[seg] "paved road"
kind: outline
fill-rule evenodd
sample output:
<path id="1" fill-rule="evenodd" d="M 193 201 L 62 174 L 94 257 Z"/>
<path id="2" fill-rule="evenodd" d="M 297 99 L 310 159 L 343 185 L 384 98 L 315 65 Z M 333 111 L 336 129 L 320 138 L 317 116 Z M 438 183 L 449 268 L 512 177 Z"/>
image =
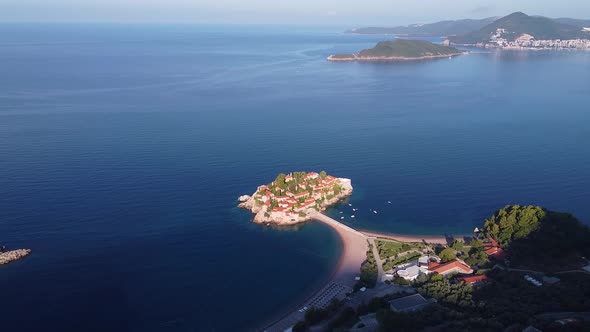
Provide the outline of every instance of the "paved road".
<path id="1" fill-rule="evenodd" d="M 379 255 L 378 249 L 375 242 L 375 238 L 370 237 L 372 238 L 367 239 L 372 246 L 373 255 L 374 255 L 378 269 L 378 276 L 377 280 L 379 283 L 382 282 L 385 275 L 385 273 L 383 269 L 383 263 L 384 263 L 381 259 Z"/>

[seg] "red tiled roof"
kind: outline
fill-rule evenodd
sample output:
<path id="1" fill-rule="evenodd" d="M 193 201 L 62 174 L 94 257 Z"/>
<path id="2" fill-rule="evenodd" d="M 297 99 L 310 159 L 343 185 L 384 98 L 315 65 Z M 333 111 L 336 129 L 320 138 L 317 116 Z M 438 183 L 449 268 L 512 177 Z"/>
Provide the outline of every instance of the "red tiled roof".
<path id="1" fill-rule="evenodd" d="M 488 238 L 494 247 L 499 247 L 499 244 L 490 236 L 488 236 Z"/>
<path id="2" fill-rule="evenodd" d="M 457 279 L 466 283 L 473 284 L 477 282 L 487 281 L 487 276 L 485 275 L 475 275 L 477 276 L 473 276 L 461 277 Z"/>
<path id="3" fill-rule="evenodd" d="M 486 248 L 485 252 L 487 255 L 491 255 L 495 254 L 498 250 L 498 248 L 496 247 L 491 247 L 487 249 Z"/>
<path id="4" fill-rule="evenodd" d="M 431 272 L 436 273 L 443 274 L 448 271 L 454 268 L 457 268 L 467 273 L 471 273 L 473 272 L 471 268 L 465 264 L 457 260 L 455 260 L 438 266 L 432 269 L 429 268 Z"/>
<path id="5" fill-rule="evenodd" d="M 500 260 L 504 260 L 506 255 L 505 251 L 501 248 L 498 247 L 494 253 L 490 254 L 488 254 L 489 256 L 494 258 L 495 259 Z M 487 254 L 487 251 L 486 252 Z"/>
<path id="6" fill-rule="evenodd" d="M 440 264 L 436 262 L 429 261 L 428 264 L 428 269 L 431 270 L 439 266 L 440 266 Z"/>

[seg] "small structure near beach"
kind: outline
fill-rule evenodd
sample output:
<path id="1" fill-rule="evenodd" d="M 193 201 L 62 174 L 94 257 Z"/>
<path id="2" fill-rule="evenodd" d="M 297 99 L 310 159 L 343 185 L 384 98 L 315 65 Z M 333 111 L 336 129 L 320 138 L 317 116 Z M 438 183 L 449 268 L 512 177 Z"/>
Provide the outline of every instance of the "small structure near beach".
<path id="1" fill-rule="evenodd" d="M 0 265 L 8 264 L 9 263 L 20 259 L 30 254 L 32 250 L 28 249 L 17 249 L 19 250 L 14 250 L 1 253 L 0 254 Z"/>
<path id="2" fill-rule="evenodd" d="M 259 223 L 273 223 L 283 225 L 291 225 L 311 220 L 316 213 L 324 211 L 328 207 L 351 195 L 353 189 L 350 179 L 334 177 L 323 171 L 321 173 L 311 172 L 296 172 L 288 174 L 279 174 L 277 178 L 269 184 L 260 186 L 252 196 L 244 195 L 239 198 L 240 202 L 238 207 L 250 210 L 255 215 L 254 222 Z"/>

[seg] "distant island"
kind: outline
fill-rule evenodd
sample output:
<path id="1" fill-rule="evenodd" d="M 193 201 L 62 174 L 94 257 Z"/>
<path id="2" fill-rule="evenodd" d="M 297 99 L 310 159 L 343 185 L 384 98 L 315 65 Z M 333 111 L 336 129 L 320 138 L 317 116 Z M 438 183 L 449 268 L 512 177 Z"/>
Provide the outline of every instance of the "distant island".
<path id="1" fill-rule="evenodd" d="M 254 223 L 270 223 L 284 225 L 291 225 L 311 220 L 316 213 L 323 211 L 329 206 L 337 203 L 344 198 L 352 194 L 353 189 L 350 179 L 334 177 L 323 171 L 319 173 L 313 172 L 294 172 L 287 175 L 282 173 L 270 184 L 259 186 L 254 194 L 241 196 L 239 207 L 249 210 L 255 214 Z"/>
<path id="2" fill-rule="evenodd" d="M 328 61 L 400 61 L 423 60 L 450 57 L 464 54 L 465 52 L 449 46 L 433 44 L 427 41 L 397 39 L 393 41 L 383 41 L 378 43 L 374 48 L 363 50 L 357 54 L 340 54 L 332 55 L 327 58 Z"/>

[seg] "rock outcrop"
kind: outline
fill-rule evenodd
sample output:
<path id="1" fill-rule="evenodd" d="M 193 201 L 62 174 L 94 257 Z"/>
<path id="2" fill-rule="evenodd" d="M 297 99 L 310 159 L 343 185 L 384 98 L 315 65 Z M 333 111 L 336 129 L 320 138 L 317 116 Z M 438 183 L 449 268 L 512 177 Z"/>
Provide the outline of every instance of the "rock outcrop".
<path id="1" fill-rule="evenodd" d="M 17 250 L 9 251 L 1 253 L 0 254 L 0 265 L 8 264 L 9 263 L 20 259 L 30 254 L 32 250 L 28 249 L 19 249 Z"/>

